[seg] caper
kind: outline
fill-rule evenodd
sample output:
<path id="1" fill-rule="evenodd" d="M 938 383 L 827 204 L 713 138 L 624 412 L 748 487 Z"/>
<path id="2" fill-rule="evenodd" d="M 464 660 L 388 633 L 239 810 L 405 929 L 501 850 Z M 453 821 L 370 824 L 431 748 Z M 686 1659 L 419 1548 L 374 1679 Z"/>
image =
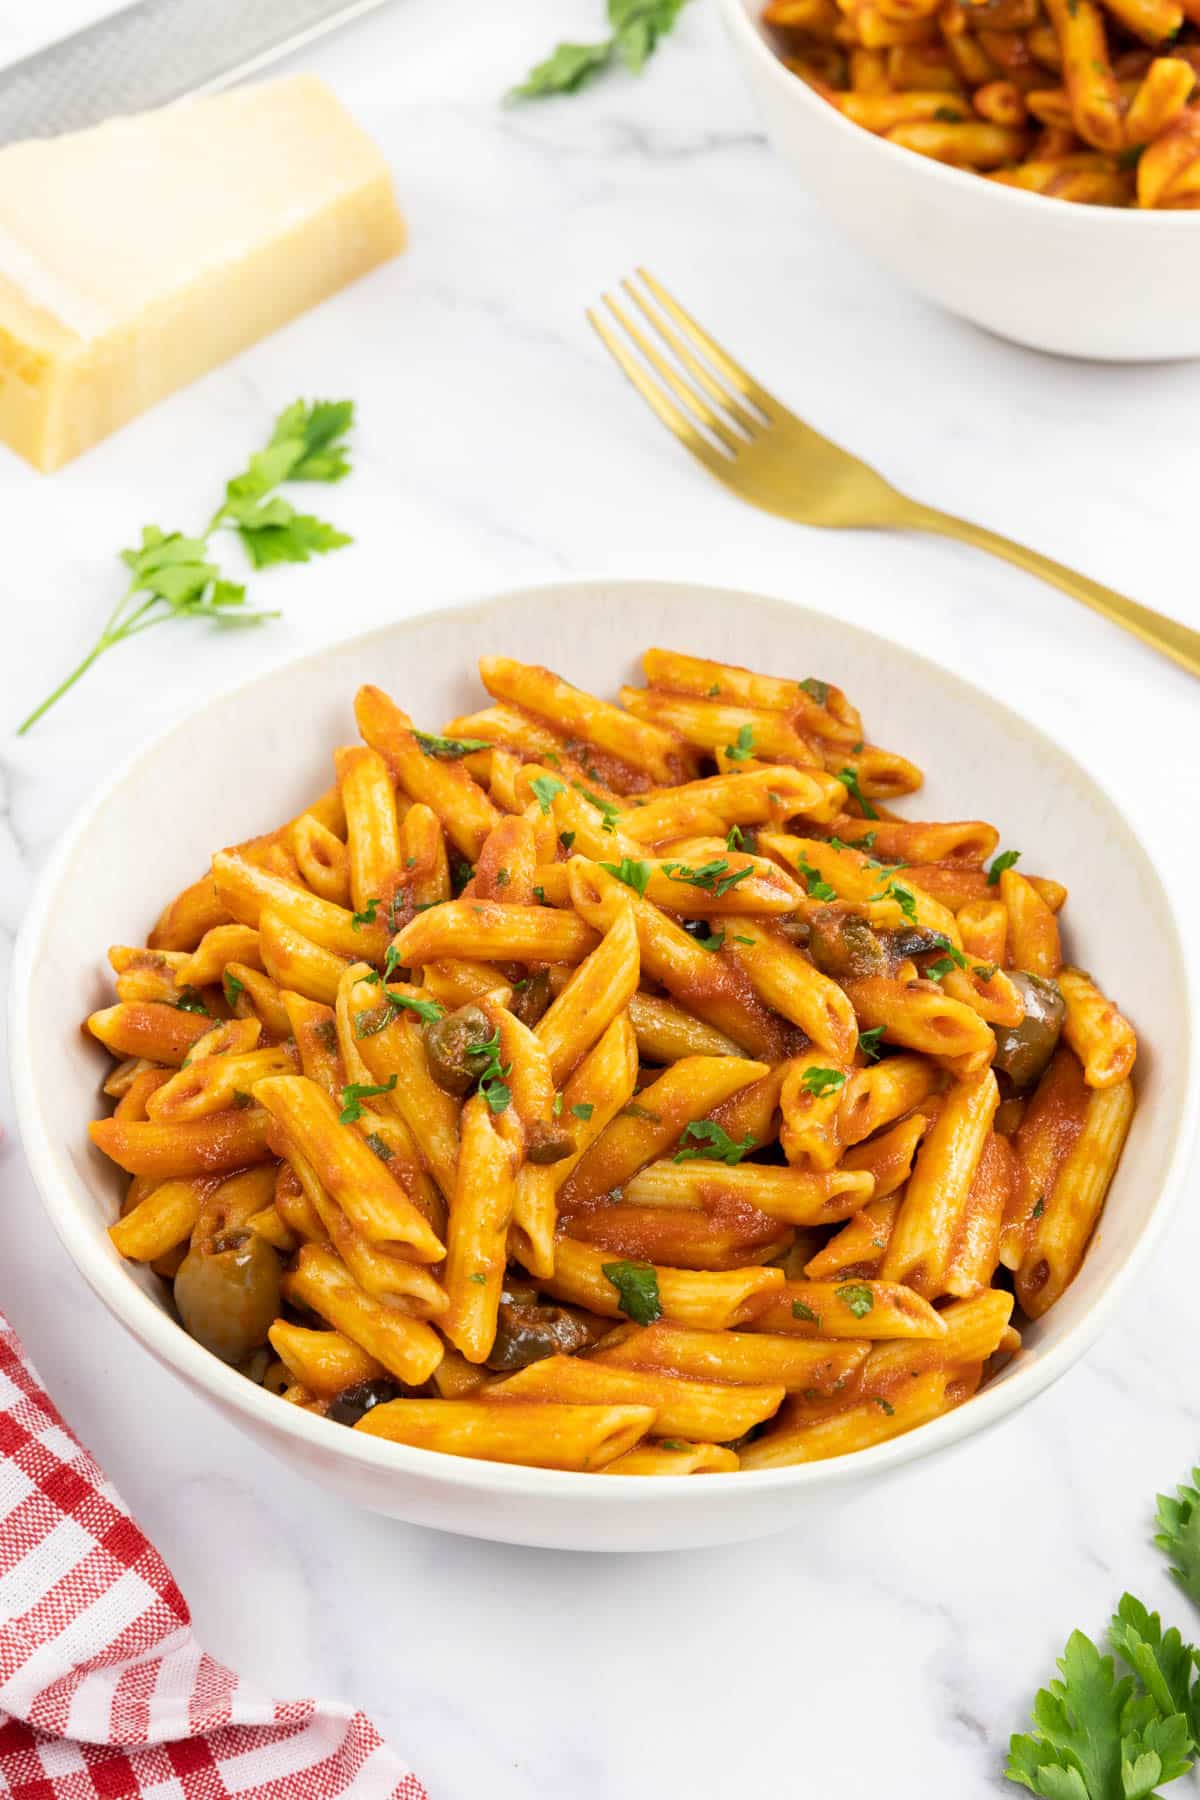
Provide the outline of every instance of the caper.
<path id="1" fill-rule="evenodd" d="M 226 1363 L 238 1364 L 267 1341 L 267 1332 L 281 1310 L 280 1267 L 276 1254 L 265 1239 L 247 1230 L 238 1230 L 194 1243 L 175 1276 L 174 1291 L 176 1305 L 187 1332 Z"/>
<path id="2" fill-rule="evenodd" d="M 532 1164 L 550 1164 L 560 1161 L 573 1154 L 576 1148 L 574 1135 L 556 1122 L 533 1121 L 527 1129 L 525 1153 L 527 1161 Z"/>
<path id="3" fill-rule="evenodd" d="M 519 1020 L 531 1029 L 536 1025 L 549 1007 L 552 997 L 551 983 L 548 970 L 541 968 L 514 986 L 510 1009 Z"/>
<path id="4" fill-rule="evenodd" d="M 492 1024 L 479 1007 L 468 1003 L 454 1012 L 425 1024 L 424 1031 L 426 1053 L 432 1079 L 445 1091 L 455 1095 L 465 1094 L 486 1066 L 487 1058 L 481 1047 L 494 1036 Z"/>

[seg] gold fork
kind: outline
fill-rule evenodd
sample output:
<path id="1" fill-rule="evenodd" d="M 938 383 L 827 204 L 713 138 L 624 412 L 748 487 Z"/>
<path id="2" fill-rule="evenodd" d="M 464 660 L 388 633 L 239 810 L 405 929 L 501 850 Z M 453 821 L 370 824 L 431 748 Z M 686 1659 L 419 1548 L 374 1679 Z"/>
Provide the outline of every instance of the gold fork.
<path id="1" fill-rule="evenodd" d="M 742 499 L 766 511 L 812 526 L 927 530 L 986 550 L 1049 582 L 1161 652 L 1195 676 L 1200 676 L 1200 632 L 1143 606 L 1053 560 L 981 526 L 924 505 L 899 492 L 876 471 L 807 425 L 738 364 L 645 269 L 637 270 L 644 292 L 627 279 L 621 287 L 678 361 L 667 359 L 615 299 L 606 294 L 603 300 L 625 339 L 595 310 L 588 309 L 588 319 L 617 363 L 659 418 L 712 474 Z"/>

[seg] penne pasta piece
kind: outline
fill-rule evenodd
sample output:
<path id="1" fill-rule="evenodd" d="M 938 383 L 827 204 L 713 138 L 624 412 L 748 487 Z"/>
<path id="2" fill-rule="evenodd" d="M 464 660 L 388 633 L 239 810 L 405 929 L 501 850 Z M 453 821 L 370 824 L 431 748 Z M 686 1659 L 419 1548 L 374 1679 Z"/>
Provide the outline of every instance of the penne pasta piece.
<path id="1" fill-rule="evenodd" d="M 693 1270 L 724 1271 L 773 1260 L 788 1249 L 794 1233 L 784 1224 L 743 1203 L 719 1199 L 703 1210 L 642 1205 L 622 1200 L 566 1216 L 562 1229 L 574 1239 L 601 1247 L 613 1258 Z"/>
<path id="2" fill-rule="evenodd" d="M 952 1085 L 920 1149 L 881 1265 L 881 1275 L 886 1281 L 905 1282 L 929 1299 L 946 1293 L 945 1278 L 1000 1098 L 995 1075 L 987 1069 L 978 1076 Z"/>
<path id="3" fill-rule="evenodd" d="M 384 758 L 394 782 L 414 801 L 423 803 L 436 814 L 456 850 L 473 864 L 486 838 L 501 816 L 482 788 L 454 756 L 443 760 L 432 747 L 427 751 L 414 732 L 410 718 L 379 688 L 367 684 L 359 690 L 355 702 L 356 717 L 363 739 Z"/>
<path id="4" fill-rule="evenodd" d="M 269 906 L 264 906 L 259 917 L 259 942 L 261 958 L 266 972 L 281 990 L 287 990 L 326 1004 L 332 1004 L 336 999 L 339 984 L 350 959 L 326 948 L 294 929 L 284 917 Z"/>
<path id="5" fill-rule="evenodd" d="M 305 1231 L 296 1233 L 307 1241 L 327 1242 L 347 1268 L 351 1277 L 365 1293 L 416 1317 L 433 1318 L 445 1313 L 450 1305 L 445 1289 L 429 1269 L 398 1254 L 391 1254 L 366 1238 L 322 1184 L 314 1165 L 294 1146 L 289 1152 L 289 1164 L 310 1207 L 312 1218 Z M 314 1221 L 320 1230 L 311 1228 Z"/>
<path id="6" fill-rule="evenodd" d="M 645 1476 L 709 1474 L 735 1472 L 739 1466 L 738 1454 L 727 1446 L 705 1443 L 688 1443 L 681 1440 L 671 1439 L 646 1442 L 609 1463 L 603 1472 L 608 1475 Z"/>
<path id="7" fill-rule="evenodd" d="M 1001 873 L 999 881 L 1000 896 L 1008 916 L 1008 961 L 1011 966 L 1051 980 L 1057 975 L 1061 961 L 1059 930 L 1055 916 L 1029 881 L 1011 867 Z M 1090 4 L 1090 0 L 1077 0 L 1078 4 Z"/>
<path id="8" fill-rule="evenodd" d="M 597 947 L 579 964 L 571 978 L 535 1027 L 535 1034 L 546 1052 L 553 1081 L 560 1084 L 633 998 L 641 974 L 638 935 L 631 906 L 615 905 Z"/>
<path id="9" fill-rule="evenodd" d="M 135 1261 L 152 1262 L 187 1241 L 198 1219 L 203 1201 L 213 1182 L 205 1178 L 167 1181 L 155 1187 L 108 1229 L 115 1247 L 121 1255 Z"/>
<path id="10" fill-rule="evenodd" d="M 913 1055 L 896 1055 L 853 1072 L 842 1089 L 838 1117 L 838 1136 L 844 1145 L 858 1144 L 920 1105 L 943 1084 L 936 1068 L 923 1058 Z"/>
<path id="11" fill-rule="evenodd" d="M 999 1262 L 1000 1237 L 1016 1179 L 1016 1156 L 1008 1140 L 993 1131 L 985 1144 L 955 1236 L 943 1279 L 946 1293 L 966 1299 L 990 1285 Z"/>
<path id="12" fill-rule="evenodd" d="M 231 1107 L 248 1105 L 256 1082 L 271 1075 L 295 1073 L 298 1065 L 297 1052 L 286 1044 L 240 1054 L 207 1055 L 192 1060 L 155 1091 L 146 1104 L 147 1117 L 158 1121 L 191 1120 L 215 1114 Z"/>
<path id="13" fill-rule="evenodd" d="M 383 1365 L 354 1342 L 336 1330 L 314 1330 L 279 1319 L 268 1329 L 269 1342 L 294 1382 L 320 1397 L 332 1399 L 345 1390 L 386 1374 Z"/>
<path id="14" fill-rule="evenodd" d="M 864 1341 L 818 1342 L 795 1335 L 779 1335 L 777 1328 L 764 1324 L 765 1314 L 750 1322 L 749 1331 L 709 1331 L 661 1319 L 646 1328 L 631 1324 L 608 1335 L 583 1364 L 668 1371 L 681 1377 L 722 1383 L 776 1385 L 790 1392 L 811 1389 L 825 1395 L 844 1386 L 866 1358 L 868 1346 Z M 792 1310 L 781 1301 L 773 1301 L 768 1311 L 773 1315 Z M 659 1426 L 670 1429 L 660 1415 Z"/>
<path id="15" fill-rule="evenodd" d="M 425 1218 L 381 1161 L 356 1134 L 340 1124 L 336 1105 L 323 1090 L 303 1076 L 275 1076 L 257 1084 L 255 1100 L 270 1113 L 285 1156 L 291 1146 L 311 1164 L 321 1185 L 330 1193 L 364 1237 L 372 1244 L 397 1244 L 417 1262 L 439 1262 L 445 1250 Z"/>
<path id="16" fill-rule="evenodd" d="M 678 1142 L 692 1122 L 703 1119 L 730 1096 L 768 1073 L 767 1066 L 738 1057 L 684 1057 L 647 1086 L 611 1121 L 576 1166 L 560 1195 L 563 1212 L 577 1211 L 622 1185 L 669 1147 Z M 695 1134 L 695 1144 L 703 1145 L 703 1134 Z"/>
<path id="17" fill-rule="evenodd" d="M 123 1002 L 160 1001 L 173 1006 L 178 1005 L 183 986 L 178 980 L 178 969 L 189 961 L 187 953 L 150 950 L 127 946 L 114 946 L 109 949 L 108 960 L 117 977 L 116 988 L 118 1000 Z"/>
<path id="18" fill-rule="evenodd" d="M 862 1029 L 881 1030 L 884 1040 L 938 1059 L 954 1059 L 956 1070 L 976 1070 L 989 1066 L 996 1044 L 988 1025 L 973 1009 L 943 993 L 937 983 L 922 980 L 908 981 L 880 976 L 868 976 L 843 982 Z"/>
<path id="19" fill-rule="evenodd" d="M 466 1102 L 462 1112 L 461 1143 L 455 1189 L 450 1205 L 444 1283 L 450 1304 L 441 1326 L 452 1343 L 471 1363 L 482 1363 L 492 1350 L 505 1267 L 507 1235 L 513 1209 L 515 1157 L 496 1126 L 484 1095 L 478 1093 Z"/>
<path id="20" fill-rule="evenodd" d="M 343 907 L 352 906 L 349 852 L 345 841 L 310 814 L 304 814 L 293 823 L 287 834 L 287 841 L 304 884 L 322 898 Z"/>
<path id="21" fill-rule="evenodd" d="M 1132 1027 L 1084 970 L 1062 967 L 1057 976 L 1059 989 L 1066 1004 L 1063 1034 L 1083 1065 L 1084 1081 L 1092 1088 L 1112 1087 L 1127 1079 L 1132 1070 L 1137 1052 L 1137 1041 Z"/>
<path id="22" fill-rule="evenodd" d="M 830 1338 L 842 1340 L 918 1339 L 939 1341 L 946 1337 L 946 1323 L 929 1303 L 905 1284 L 863 1279 L 851 1281 L 790 1280 L 746 1326 L 749 1331 L 789 1334 L 810 1342 Z"/>
<path id="23" fill-rule="evenodd" d="M 480 1459 L 579 1472 L 600 1472 L 633 1447 L 655 1425 L 654 1409 L 641 1405 L 581 1405 L 515 1401 L 436 1400 L 397 1400 L 374 1407 L 360 1419 L 353 1429 L 412 1447 Z"/>
<path id="24" fill-rule="evenodd" d="M 624 1196 L 629 1204 L 702 1209 L 721 1200 L 737 1200 L 789 1225 L 829 1224 L 848 1217 L 872 1197 L 873 1179 L 868 1173 L 842 1170 L 814 1171 L 743 1162 L 729 1168 L 720 1163 L 703 1161 L 679 1164 L 669 1160 L 650 1164 L 627 1185 Z"/>
<path id="25" fill-rule="evenodd" d="M 777 1468 L 849 1454 L 919 1427 L 968 1398 L 977 1382 L 944 1368 L 928 1370 L 914 1378 L 893 1400 L 884 1395 L 871 1395 L 852 1407 L 828 1417 L 808 1418 L 802 1411 L 784 1409 L 774 1428 L 739 1452 L 741 1469 Z"/>
<path id="26" fill-rule="evenodd" d="M 897 819 L 879 819 L 868 822 L 849 814 L 841 814 L 830 823 L 830 834 L 844 843 L 884 862 L 900 862 L 910 866 L 959 859 L 968 864 L 986 862 L 995 852 L 1000 837 L 994 826 L 981 821 L 926 822 Z"/>
<path id="27" fill-rule="evenodd" d="M 288 1301 L 321 1317 L 405 1384 L 416 1387 L 427 1381 L 443 1356 L 442 1342 L 430 1325 L 369 1296 L 356 1284 L 337 1256 L 329 1249 L 317 1244 L 306 1244 L 300 1249 L 294 1270 L 283 1275 L 283 1295 Z M 367 1418 L 385 1409 L 377 1406 Z"/>
<path id="28" fill-rule="evenodd" d="M 828 1170 L 837 1165 L 842 1153 L 842 1146 L 838 1133 L 838 1119 L 842 1090 L 848 1078 L 848 1067 L 831 1066 L 826 1053 L 812 1049 L 790 1060 L 780 1088 L 781 1127 L 780 1142 L 788 1161 L 793 1167 Z"/>
<path id="29" fill-rule="evenodd" d="M 1059 1169 L 1041 1213 L 1034 1222 L 1030 1240 L 1013 1278 L 1017 1296 L 1025 1312 L 1032 1318 L 1040 1317 L 1062 1294 L 1078 1272 L 1100 1213 L 1135 1110 L 1132 1085 L 1126 1081 L 1112 1087 L 1090 1090 L 1079 1135 Z"/>
<path id="30" fill-rule="evenodd" d="M 852 744 L 862 737 L 862 721 L 840 688 L 812 677 L 800 682 L 757 673 L 738 666 L 652 647 L 643 654 L 642 665 L 651 688 L 698 697 L 717 698 L 740 705 L 798 715 L 806 731 L 839 743 Z M 796 22 L 791 17 L 774 21 L 784 25 Z"/>
<path id="31" fill-rule="evenodd" d="M 549 721 L 560 735 L 588 743 L 653 781 L 672 782 L 689 772 L 689 759 L 675 731 L 630 717 L 628 713 L 575 687 L 545 668 L 497 656 L 484 656 L 479 662 L 480 675 L 487 692 L 497 699 L 508 702 Z"/>
<path id="32" fill-rule="evenodd" d="M 894 1194 L 886 1198 L 871 1200 L 862 1210 L 853 1214 L 840 1231 L 830 1238 L 824 1247 L 804 1263 L 804 1275 L 811 1280 L 848 1279 L 852 1278 L 875 1279 L 889 1240 L 900 1203 L 900 1194 Z"/>
<path id="33" fill-rule="evenodd" d="M 195 1044 L 212 1029 L 213 1019 L 205 1012 L 199 1013 L 156 1001 L 123 1002 L 90 1014 L 86 1028 L 116 1056 L 143 1058 L 158 1064 L 181 1065 Z"/>
<path id="34" fill-rule="evenodd" d="M 744 1323 L 762 1305 L 762 1296 L 783 1285 L 784 1275 L 778 1268 L 756 1267 L 727 1271 L 693 1271 L 654 1266 L 655 1286 L 663 1314 L 681 1322 L 720 1330 Z M 620 1290 L 604 1272 L 604 1264 L 621 1269 L 606 1252 L 561 1236 L 557 1239 L 554 1277 L 540 1284 L 549 1292 L 570 1303 L 584 1307 L 602 1317 L 621 1318 Z"/>
<path id="35" fill-rule="evenodd" d="M 257 932 L 253 928 L 235 923 L 214 926 L 203 937 L 193 951 L 184 955 L 177 967 L 177 980 L 180 988 L 192 987 L 201 988 L 220 982 L 228 965 L 239 963 L 259 970 L 262 966 Z"/>
<path id="36" fill-rule="evenodd" d="M 379 1002 L 380 989 L 368 983 L 352 968 L 347 974 L 338 1005 L 351 1029 L 338 1029 L 343 1053 L 351 1050 L 362 1066 L 368 1084 L 381 1090 L 377 1098 L 381 1108 L 402 1120 L 435 1182 L 448 1201 L 454 1192 L 458 1155 L 460 1102 L 437 1086 L 430 1073 L 418 1015 L 409 1008 Z M 421 991 L 406 984 L 391 983 L 387 990 L 399 999 L 421 1001 Z M 381 1005 L 391 1016 L 380 1019 Z"/>
<path id="37" fill-rule="evenodd" d="M 394 786 L 389 768 L 380 752 L 363 746 L 349 746 L 335 751 L 335 765 L 346 821 L 351 906 L 357 915 L 382 906 L 386 916 L 402 878 L 403 862 Z"/>
<path id="38" fill-rule="evenodd" d="M 893 1194 L 904 1185 L 910 1175 L 916 1151 L 928 1128 L 935 1110 L 931 1108 L 926 1112 L 914 1112 L 878 1135 L 845 1151 L 839 1166 L 845 1169 L 870 1172 L 874 1180 L 874 1200 L 878 1201 Z"/>
<path id="39" fill-rule="evenodd" d="M 536 1362 L 488 1388 L 487 1400 L 507 1403 L 511 1399 L 599 1405 L 640 1405 L 654 1408 L 656 1431 L 723 1442 L 738 1438 L 777 1411 L 786 1391 L 783 1385 L 753 1385 L 685 1378 L 658 1368 L 618 1366 L 592 1359 L 557 1355 Z"/>
<path id="40" fill-rule="evenodd" d="M 711 1026 L 696 1019 L 673 1001 L 639 991 L 630 996 L 627 1005 L 628 1014 L 635 1033 L 639 1055 L 643 1063 L 669 1063 L 691 1055 L 741 1057 L 740 1049 L 735 1043 Z"/>
<path id="41" fill-rule="evenodd" d="M 636 1043 L 627 1016 L 622 1014 L 609 1025 L 597 1043 L 573 1072 L 563 1091 L 560 1117 L 566 1122 L 575 1146 L 571 1153 L 549 1165 L 556 1197 L 602 1132 L 632 1098 L 638 1073 Z"/>
<path id="42" fill-rule="evenodd" d="M 958 911 L 957 920 L 964 952 L 986 964 L 1002 968 L 1007 958 L 1007 913 L 1001 901 L 978 900 L 969 902 Z"/>
<path id="43" fill-rule="evenodd" d="M 858 1025 L 852 1004 L 837 983 L 818 970 L 806 955 L 778 934 L 765 930 L 750 917 L 734 916 L 726 920 L 728 955 L 745 972 L 759 997 L 771 1008 L 802 1029 L 821 1050 L 849 1062 L 857 1043 Z"/>
<path id="44" fill-rule="evenodd" d="M 271 1154 L 267 1141 L 268 1116 L 258 1105 L 189 1122 L 161 1123 L 110 1118 L 91 1122 L 88 1133 L 96 1147 L 130 1174 L 152 1176 L 161 1181 L 212 1174 L 222 1174 L 266 1160 Z"/>
<path id="45" fill-rule="evenodd" d="M 531 820 L 519 818 L 503 818 L 489 835 L 481 848 L 474 877 L 464 892 L 464 899 L 498 902 L 508 905 L 533 905 L 536 862 L 536 832 Z"/>
<path id="46" fill-rule="evenodd" d="M 233 1012 L 238 1019 L 257 1021 L 264 1033 L 276 1042 L 289 1035 L 289 1022 L 278 984 L 263 972 L 248 965 L 232 963 L 226 968 L 223 983 L 226 994 L 234 993 Z"/>
<path id="47" fill-rule="evenodd" d="M 220 851 L 213 857 L 213 874 L 222 902 L 240 922 L 259 930 L 261 915 L 266 907 L 296 931 L 322 947 L 348 957 L 362 956 L 381 961 L 388 936 L 383 921 L 359 918 L 351 912 L 245 860 L 234 852 Z"/>
<path id="48" fill-rule="evenodd" d="M 642 973 L 666 987 L 673 997 L 737 1043 L 748 1055 L 774 1061 L 787 1047 L 787 1031 L 758 1000 L 744 974 L 716 951 L 706 950 L 661 911 L 596 864 L 573 858 L 569 864 L 572 901 L 577 911 L 598 931 L 610 928 L 621 908 L 631 907 L 639 943 Z"/>
<path id="49" fill-rule="evenodd" d="M 579 963 L 594 950 L 599 940 L 596 932 L 579 916 L 538 905 L 509 905 L 491 901 L 461 899 L 420 912 L 400 932 L 391 945 L 400 963 L 415 966 L 449 956 L 470 959 Z"/>

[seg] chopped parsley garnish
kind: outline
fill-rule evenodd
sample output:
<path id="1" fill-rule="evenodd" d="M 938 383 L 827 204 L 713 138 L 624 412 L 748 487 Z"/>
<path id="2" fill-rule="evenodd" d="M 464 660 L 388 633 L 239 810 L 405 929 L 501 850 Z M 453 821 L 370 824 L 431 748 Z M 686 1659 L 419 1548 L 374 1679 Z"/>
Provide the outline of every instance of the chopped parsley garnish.
<path id="1" fill-rule="evenodd" d="M 821 1067 L 814 1067 L 804 1071 L 800 1083 L 813 1097 L 820 1097 L 840 1089 L 846 1081 L 846 1074 L 839 1070 Z"/>
<path id="2" fill-rule="evenodd" d="M 913 923 L 917 922 L 915 897 L 911 891 L 893 880 L 888 882 L 878 893 L 869 897 L 868 904 L 891 898 L 896 901 L 905 917 Z"/>
<path id="3" fill-rule="evenodd" d="M 868 1062 L 873 1062 L 879 1059 L 880 1051 L 880 1043 L 883 1033 L 883 1026 L 877 1026 L 859 1033 L 858 1048 Z"/>
<path id="4" fill-rule="evenodd" d="M 725 746 L 725 754 L 731 761 L 742 762 L 750 759 L 754 752 L 754 740 L 752 727 L 748 724 L 743 724 L 738 732 L 735 744 Z"/>
<path id="5" fill-rule="evenodd" d="M 631 1102 L 622 1108 L 620 1116 L 625 1116 L 656 1124 L 662 1124 L 661 1115 L 635 1102 Z"/>
<path id="6" fill-rule="evenodd" d="M 813 677 L 806 677 L 798 683 L 799 688 L 803 691 L 821 707 L 827 707 L 829 688 L 828 683 Z"/>
<path id="7" fill-rule="evenodd" d="M 1045 1208 L 1045 1203 L 1044 1196 L 1039 1195 L 1031 1213 L 1032 1219 L 1039 1219 L 1043 1215 Z"/>
<path id="8" fill-rule="evenodd" d="M 873 1403 L 877 1405 L 887 1416 L 894 1416 L 895 1410 L 894 1406 L 883 1396 L 873 1395 L 869 1397 Z"/>
<path id="9" fill-rule="evenodd" d="M 182 989 L 173 1004 L 176 1009 L 205 1016 L 211 1016 L 203 998 L 198 989 L 192 986 Z"/>
<path id="10" fill-rule="evenodd" d="M 499 887 L 509 885 L 511 878 L 509 870 L 505 868 L 501 868 L 496 872 L 495 883 Z"/>
<path id="11" fill-rule="evenodd" d="M 678 1163 L 694 1159 L 717 1161 L 733 1166 L 740 1162 L 745 1155 L 756 1147 L 757 1141 L 750 1133 L 736 1143 L 716 1121 L 705 1119 L 690 1121 L 681 1135 L 680 1146 L 686 1146 L 690 1137 L 694 1147 L 682 1147 L 674 1154 L 673 1161 Z"/>
<path id="12" fill-rule="evenodd" d="M 468 1281 L 474 1284 L 481 1285 L 486 1285 L 487 1277 L 485 1273 L 477 1271 L 468 1276 Z"/>
<path id="13" fill-rule="evenodd" d="M 339 1123 L 350 1124 L 359 1120 L 362 1115 L 361 1100 L 387 1094 L 395 1089 L 397 1082 L 397 1076 L 394 1072 L 385 1084 L 348 1084 L 341 1089 L 342 1109 L 339 1115 Z"/>
<path id="14" fill-rule="evenodd" d="M 874 1303 L 872 1291 L 865 1283 L 850 1283 L 835 1289 L 836 1296 L 848 1309 L 856 1319 L 862 1319 L 872 1311 Z"/>
<path id="15" fill-rule="evenodd" d="M 750 947 L 754 946 L 757 941 L 753 938 L 738 934 L 733 934 L 731 941 L 740 944 Z"/>
<path id="16" fill-rule="evenodd" d="M 586 1122 L 592 1118 L 594 1111 L 594 1104 L 589 1102 L 582 1102 L 571 1105 L 571 1112 L 574 1117 Z"/>
<path id="17" fill-rule="evenodd" d="M 658 1448 L 674 1452 L 684 1452 L 691 1448 L 690 1444 L 681 1440 L 673 1439 L 660 1439 Z"/>
<path id="18" fill-rule="evenodd" d="M 556 1091 L 552 1106 L 552 1115 L 556 1118 L 561 1116 L 563 1101 L 563 1094 Z"/>
<path id="19" fill-rule="evenodd" d="M 482 1057 L 483 1062 L 480 1074 L 478 1089 L 492 1112 L 497 1114 L 506 1110 L 511 1101 L 511 1091 L 507 1084 L 507 1077 L 511 1071 L 511 1064 L 502 1067 L 499 1060 L 500 1035 L 498 1027 L 486 1041 L 473 1047 L 470 1054 L 472 1064 Z"/>
<path id="20" fill-rule="evenodd" d="M 821 1322 L 820 1315 L 799 1298 L 792 1301 L 792 1314 L 795 1319 L 819 1326 Z"/>
<path id="21" fill-rule="evenodd" d="M 602 1273 L 617 1291 L 619 1310 L 635 1322 L 644 1325 L 650 1324 L 663 1315 L 656 1270 L 653 1265 L 624 1260 L 602 1264 Z"/>
<path id="22" fill-rule="evenodd" d="M 235 1007 L 237 998 L 244 990 L 245 984 L 227 968 L 222 975 L 222 986 L 226 1001 L 231 1009 Z"/>
<path id="23" fill-rule="evenodd" d="M 730 828 L 726 838 L 726 847 L 730 850 L 740 849 L 745 841 L 744 834 L 735 822 Z"/>
<path id="24" fill-rule="evenodd" d="M 819 871 L 805 860 L 802 856 L 797 856 L 797 871 L 805 881 L 808 896 L 825 904 L 836 899 L 836 890 L 821 878 Z"/>
<path id="25" fill-rule="evenodd" d="M 619 810 L 615 805 L 602 799 L 577 781 L 573 781 L 571 785 L 585 800 L 599 811 L 603 817 L 602 831 L 610 834 L 615 832 L 616 822 L 620 815 Z"/>
<path id="26" fill-rule="evenodd" d="M 663 864 L 664 871 L 671 879 L 710 892 L 717 898 L 723 897 L 731 889 L 754 872 L 754 864 L 747 863 L 737 870 L 731 871 L 727 859 L 717 859 L 696 867 L 677 862 L 667 862 Z"/>
<path id="27" fill-rule="evenodd" d="M 454 738 L 414 730 L 413 735 L 426 755 L 430 757 L 445 760 L 454 760 L 473 753 L 493 749 L 494 745 L 490 741 L 474 738 Z"/>
<path id="28" fill-rule="evenodd" d="M 720 683 L 714 682 L 707 691 L 706 697 L 711 698 L 719 696 L 721 692 Z"/>
<path id="29" fill-rule="evenodd" d="M 599 866 L 633 890 L 640 896 L 644 896 L 652 871 L 648 863 L 632 859 L 625 855 L 618 864 L 601 862 Z"/>
<path id="30" fill-rule="evenodd" d="M 563 831 L 558 834 L 558 842 L 566 852 L 570 852 L 575 841 L 576 833 L 573 831 Z"/>
<path id="31" fill-rule="evenodd" d="M 1006 870 L 1011 868 L 1019 861 L 1021 853 L 1015 850 L 1005 850 L 996 855 L 989 866 L 987 872 L 987 884 L 993 886 L 998 884 L 1001 874 Z"/>
<path id="32" fill-rule="evenodd" d="M 710 931 L 708 921 L 700 920 L 684 920 L 683 928 L 701 948 L 713 953 L 719 952 L 724 944 L 726 936 L 724 929 Z"/>
<path id="33" fill-rule="evenodd" d="M 537 799 L 543 816 L 549 815 L 554 797 L 565 790 L 564 783 L 555 777 L 542 775 L 534 778 L 531 782 L 531 790 Z"/>
<path id="34" fill-rule="evenodd" d="M 363 910 L 352 915 L 352 928 L 357 931 L 361 926 L 375 924 L 377 911 L 381 901 L 379 897 L 373 897 L 367 901 Z"/>
<path id="35" fill-rule="evenodd" d="M 856 771 L 847 766 L 837 772 L 837 779 L 841 781 L 849 793 L 860 805 L 864 818 L 877 822 L 879 814 L 862 792 Z M 861 743 L 857 748 L 862 750 Z"/>
<path id="36" fill-rule="evenodd" d="M 394 945 L 388 945 L 385 955 L 383 978 L 385 982 L 393 978 L 400 963 L 399 954 Z"/>

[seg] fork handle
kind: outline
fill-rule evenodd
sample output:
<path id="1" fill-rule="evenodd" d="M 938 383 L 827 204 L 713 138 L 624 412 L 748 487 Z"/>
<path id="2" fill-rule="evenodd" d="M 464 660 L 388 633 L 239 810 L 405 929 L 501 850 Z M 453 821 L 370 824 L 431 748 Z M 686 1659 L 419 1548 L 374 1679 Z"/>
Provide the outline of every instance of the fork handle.
<path id="1" fill-rule="evenodd" d="M 1158 613 L 1045 556 L 988 529 L 931 508 L 915 504 L 903 523 L 978 547 L 1009 562 L 1055 586 L 1160 652 L 1195 676 L 1200 677 L 1200 633 L 1178 621 Z"/>

